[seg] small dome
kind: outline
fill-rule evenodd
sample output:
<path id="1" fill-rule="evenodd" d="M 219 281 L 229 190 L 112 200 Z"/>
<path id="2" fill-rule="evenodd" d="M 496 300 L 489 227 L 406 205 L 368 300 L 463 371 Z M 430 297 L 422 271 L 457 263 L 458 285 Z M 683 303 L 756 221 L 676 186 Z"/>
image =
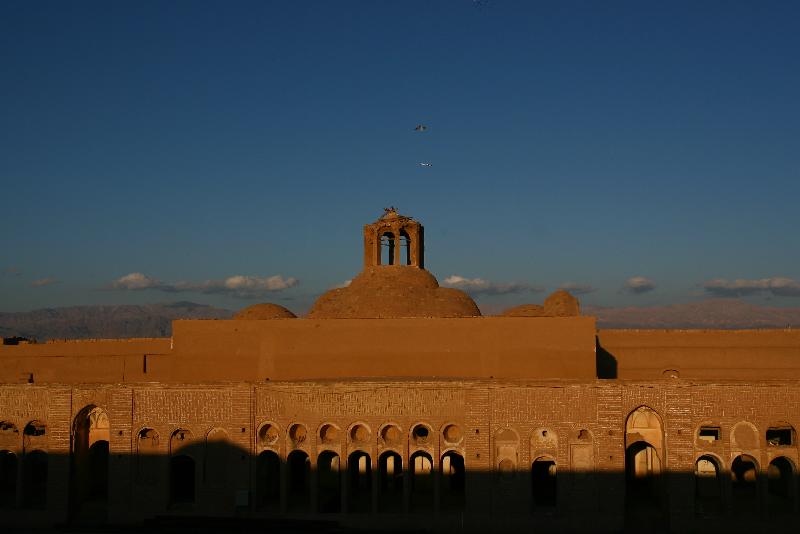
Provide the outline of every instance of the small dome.
<path id="1" fill-rule="evenodd" d="M 267 303 L 260 303 L 241 309 L 234 317 L 235 320 L 263 320 L 296 318 L 296 315 L 286 308 L 277 304 Z"/>
<path id="2" fill-rule="evenodd" d="M 548 316 L 562 317 L 571 316 L 576 316 L 580 315 L 580 307 L 578 299 L 564 290 L 558 290 L 548 296 L 544 303 L 545 314 Z"/>
<path id="3" fill-rule="evenodd" d="M 508 309 L 502 312 L 501 316 L 512 317 L 541 317 L 546 316 L 544 306 L 535 304 L 523 304 Z"/>
<path id="4" fill-rule="evenodd" d="M 440 287 L 435 277 L 423 269 L 409 266 L 393 265 L 368 267 L 352 280 L 350 286 L 331 290 L 321 295 L 309 312 L 307 317 L 312 319 L 331 318 L 401 318 L 424 317 L 462 317 L 481 316 L 480 311 L 474 301 L 464 292 L 456 289 Z"/>

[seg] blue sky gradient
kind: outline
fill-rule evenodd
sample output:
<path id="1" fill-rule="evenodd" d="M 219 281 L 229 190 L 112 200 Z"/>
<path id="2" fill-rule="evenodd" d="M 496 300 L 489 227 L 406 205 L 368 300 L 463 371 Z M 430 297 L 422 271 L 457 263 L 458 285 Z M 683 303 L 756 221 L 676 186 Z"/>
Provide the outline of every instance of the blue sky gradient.
<path id="1" fill-rule="evenodd" d="M 581 302 L 612 306 L 667 304 L 729 294 L 779 306 L 800 306 L 800 31 L 800 2 L 531 2 L 454 0 L 444 2 L 3 2 L 0 6 L 0 174 L 4 202 L 0 214 L 0 312 L 53 306 L 191 300 L 235 309 L 257 301 L 276 301 L 302 313 L 319 293 L 354 276 L 361 268 L 361 228 L 391 204 L 426 225 L 426 265 L 441 281 L 452 275 L 482 279 L 493 288 L 517 281 L 520 288 L 500 295 L 475 293 L 483 307 L 541 301 L 548 292 L 566 283 L 592 286 Z M 296 278 L 292 288 L 243 297 L 219 285 L 232 275 Z M 138 272 L 160 282 L 147 289 L 109 289 L 115 279 Z M 643 291 L 622 290 L 631 277 L 646 277 L 654 287 Z M 424 134 L 412 131 L 418 122 L 430 126 Z M 182 281 L 185 292 L 165 291 Z M 725 279 L 720 291 L 709 281 Z"/>

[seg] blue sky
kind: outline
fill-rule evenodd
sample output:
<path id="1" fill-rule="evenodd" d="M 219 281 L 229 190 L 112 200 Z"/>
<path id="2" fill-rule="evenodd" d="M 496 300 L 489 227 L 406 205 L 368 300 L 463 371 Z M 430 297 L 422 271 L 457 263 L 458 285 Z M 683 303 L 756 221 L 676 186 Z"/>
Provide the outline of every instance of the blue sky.
<path id="1" fill-rule="evenodd" d="M 800 306 L 800 35 L 798 2 L 531 2 L 454 0 L 445 2 L 3 2 L 0 6 L 0 239 L 0 312 L 92 303 L 134 303 L 189 300 L 236 309 L 256 301 L 276 301 L 302 313 L 319 293 L 352 277 L 361 267 L 361 228 L 390 204 L 426 225 L 426 265 L 441 281 L 456 274 L 487 308 L 540 300 L 564 283 L 583 288 L 583 303 L 612 306 L 668 304 L 730 294 L 778 306 Z M 419 122 L 430 128 L 421 134 L 412 131 Z"/>

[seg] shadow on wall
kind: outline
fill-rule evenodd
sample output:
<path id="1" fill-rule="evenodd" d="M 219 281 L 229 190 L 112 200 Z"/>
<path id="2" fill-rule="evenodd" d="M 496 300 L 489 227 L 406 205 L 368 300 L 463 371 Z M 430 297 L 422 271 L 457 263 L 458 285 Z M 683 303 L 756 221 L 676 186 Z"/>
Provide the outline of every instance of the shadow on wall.
<path id="1" fill-rule="evenodd" d="M 618 374 L 617 369 L 617 358 L 601 346 L 599 336 L 595 336 L 596 342 L 596 362 L 597 378 L 602 379 L 616 379 Z"/>
<path id="2" fill-rule="evenodd" d="M 656 448 L 641 440 L 627 445 L 625 472 L 563 471 L 552 457 L 539 457 L 527 465 L 516 465 L 512 460 L 501 460 L 495 472 L 467 471 L 461 455 L 449 450 L 437 458 L 427 451 L 415 451 L 404 466 L 402 451 L 384 450 L 377 456 L 368 450 L 332 447 L 311 455 L 307 450 L 263 450 L 254 457 L 239 447 L 211 436 L 198 443 L 188 431 L 171 436 L 169 454 L 149 452 L 158 447 L 158 436 L 143 430 L 136 455 L 109 454 L 108 440 L 98 439 L 84 451 L 79 445 L 71 456 L 50 455 L 38 450 L 19 454 L 0 450 L 0 505 L 4 524 L 18 531 L 27 527 L 67 524 L 96 529 L 113 524 L 146 525 L 149 532 L 182 530 L 203 531 L 236 530 L 243 532 L 283 529 L 314 532 L 340 531 L 351 528 L 482 532 L 501 524 L 511 527 L 569 531 L 636 529 L 646 531 L 701 531 L 790 528 L 798 521 L 796 466 L 786 458 L 776 458 L 763 470 L 755 458 L 741 454 L 727 467 L 713 454 L 699 457 L 693 473 L 663 473 Z"/>

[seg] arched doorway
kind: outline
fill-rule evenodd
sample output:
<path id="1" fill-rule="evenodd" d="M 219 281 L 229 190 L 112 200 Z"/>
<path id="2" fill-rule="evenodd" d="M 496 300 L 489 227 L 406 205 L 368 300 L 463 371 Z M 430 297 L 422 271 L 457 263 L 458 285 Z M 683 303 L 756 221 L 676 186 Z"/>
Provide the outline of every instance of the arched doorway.
<path id="1" fill-rule="evenodd" d="M 205 485 L 211 487 L 225 487 L 230 468 L 229 464 L 231 453 L 228 434 L 225 430 L 217 428 L 209 431 L 206 437 L 205 449 L 203 459 L 204 463 L 203 476 Z"/>
<path id="2" fill-rule="evenodd" d="M 751 515 L 757 512 L 759 507 L 758 498 L 758 465 L 755 459 L 748 455 L 740 455 L 735 458 L 731 465 L 731 502 L 734 513 L 744 515 Z"/>
<path id="3" fill-rule="evenodd" d="M 720 467 L 718 462 L 713 456 L 705 455 L 696 460 L 694 476 L 695 480 L 695 514 L 701 517 L 715 516 L 722 512 L 722 482 L 720 474 Z"/>
<path id="4" fill-rule="evenodd" d="M 0 452 L 0 507 L 5 508 L 10 508 L 16 505 L 18 466 L 17 455 L 7 449 Z"/>
<path id="5" fill-rule="evenodd" d="M 403 509 L 403 481 L 402 458 L 396 451 L 385 451 L 379 458 L 378 464 L 379 474 L 378 482 L 379 498 L 378 506 L 379 512 L 401 512 Z"/>
<path id="6" fill-rule="evenodd" d="M 196 472 L 195 461 L 191 456 L 184 454 L 178 454 L 170 457 L 170 505 L 175 506 L 190 504 L 195 503 Z"/>
<path id="7" fill-rule="evenodd" d="M 442 511 L 459 512 L 464 511 L 465 499 L 465 466 L 463 456 L 456 451 L 450 451 L 441 456 L 441 482 L 440 507 Z"/>
<path id="8" fill-rule="evenodd" d="M 341 509 L 341 490 L 340 459 L 339 455 L 331 451 L 324 451 L 319 454 L 317 461 L 318 487 L 318 494 L 319 512 L 324 513 L 338 513 Z"/>
<path id="9" fill-rule="evenodd" d="M 772 460 L 768 466 L 767 477 L 769 511 L 770 515 L 777 515 L 790 513 L 794 510 L 795 490 L 795 470 L 792 462 L 785 457 L 779 457 Z"/>
<path id="10" fill-rule="evenodd" d="M 106 521 L 107 517 L 109 474 L 108 463 L 109 455 L 110 423 L 106 412 L 97 406 L 91 405 L 81 410 L 74 419 L 72 432 L 71 508 L 73 520 L 88 523 L 101 523 Z"/>
<path id="11" fill-rule="evenodd" d="M 29 453 L 26 452 L 23 462 L 23 506 L 27 508 L 45 509 L 47 500 L 48 464 L 48 455 L 44 451 L 36 450 Z"/>
<path id="12" fill-rule="evenodd" d="M 256 499 L 257 507 L 264 510 L 273 511 L 279 510 L 280 506 L 280 491 L 281 483 L 280 479 L 281 463 L 278 454 L 270 450 L 265 450 L 258 455 L 256 470 L 257 474 L 256 489 Z"/>
<path id="13" fill-rule="evenodd" d="M 431 456 L 427 452 L 421 451 L 417 451 L 410 457 L 410 495 L 411 499 L 410 506 L 413 512 L 427 513 L 433 510 L 434 506 L 433 479 L 433 465 Z"/>
<path id="14" fill-rule="evenodd" d="M 288 455 L 287 462 L 287 467 L 288 477 L 287 484 L 288 510 L 292 512 L 307 512 L 310 505 L 310 460 L 307 454 L 301 450 L 294 450 Z"/>
<path id="15" fill-rule="evenodd" d="M 533 508 L 535 512 L 546 511 L 551 511 L 556 507 L 557 499 L 557 493 L 556 462 L 549 458 L 538 458 L 532 463 L 531 470 L 531 492 L 533 504 Z"/>
<path id="16" fill-rule="evenodd" d="M 360 451 L 354 451 L 348 458 L 348 476 L 349 484 L 348 507 L 348 512 L 359 513 L 369 513 L 371 510 L 372 482 L 372 475 L 371 458 L 366 452 Z"/>
<path id="17" fill-rule="evenodd" d="M 160 463 L 159 448 L 159 435 L 156 430 L 149 428 L 142 428 L 137 435 L 136 454 L 136 479 L 137 483 L 145 485 L 155 485 L 159 479 L 159 474 L 164 465 Z"/>
<path id="18" fill-rule="evenodd" d="M 662 525 L 665 507 L 664 490 L 661 477 L 664 454 L 663 426 L 659 415 L 652 409 L 646 406 L 641 406 L 629 414 L 626 423 L 625 446 L 626 513 L 630 522 L 653 528 L 657 525 Z"/>

